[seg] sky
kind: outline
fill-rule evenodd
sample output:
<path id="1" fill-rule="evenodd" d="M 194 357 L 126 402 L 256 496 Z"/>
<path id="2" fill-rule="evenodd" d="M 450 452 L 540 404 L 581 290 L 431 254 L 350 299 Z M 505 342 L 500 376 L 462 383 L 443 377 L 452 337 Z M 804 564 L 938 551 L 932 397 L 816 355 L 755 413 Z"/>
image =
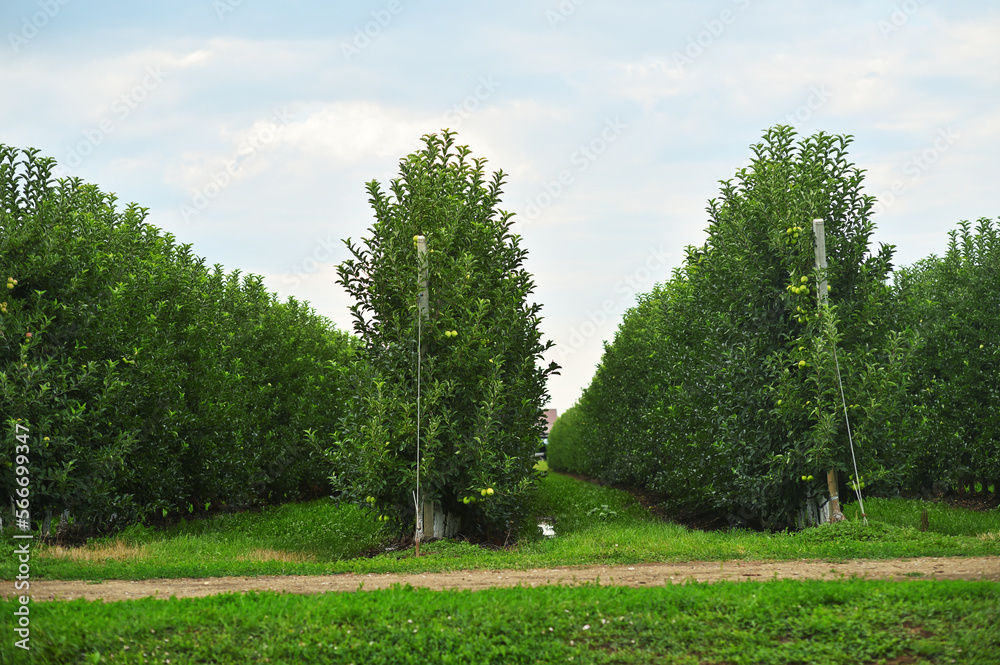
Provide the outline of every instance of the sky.
<path id="1" fill-rule="evenodd" d="M 513 212 L 542 309 L 542 334 L 556 343 L 547 358 L 563 366 L 549 384 L 551 407 L 563 412 L 579 398 L 628 307 L 681 264 L 685 247 L 705 242 L 708 202 L 750 157 L 750 148 L 775 124 L 792 125 L 801 136 L 822 132 L 854 136 L 849 156 L 866 174 L 866 192 L 877 197 L 875 242 L 896 246 L 896 265 L 906 265 L 944 249 L 958 221 L 999 217 L 996 156 L 1000 149 L 1000 9 L 980 0 L 844 0 L 834 3 L 769 0 L 554 0 L 491 2 L 189 0 L 114 2 L 106 0 L 3 0 L 0 11 L 0 144 L 34 148 L 58 161 L 58 176 L 79 178 L 149 210 L 148 220 L 214 264 L 258 275 L 282 298 L 305 300 L 340 328 L 351 331 L 350 299 L 336 282 L 336 265 L 348 257 L 342 239 L 365 237 L 373 220 L 364 184 L 395 178 L 401 158 L 421 148 L 421 136 L 448 128 L 493 170 L 507 174 L 502 209 Z"/>

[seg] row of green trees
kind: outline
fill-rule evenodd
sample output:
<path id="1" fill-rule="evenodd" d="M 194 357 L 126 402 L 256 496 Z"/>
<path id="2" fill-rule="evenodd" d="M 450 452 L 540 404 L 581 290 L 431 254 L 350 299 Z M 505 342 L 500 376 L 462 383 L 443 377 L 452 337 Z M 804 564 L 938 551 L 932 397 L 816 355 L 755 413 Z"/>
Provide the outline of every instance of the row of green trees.
<path id="1" fill-rule="evenodd" d="M 971 479 L 1000 480 L 996 404 L 1000 350 L 996 289 L 1000 266 L 995 228 L 984 219 L 974 233 L 964 224 L 943 259 L 933 257 L 892 277 L 893 247 L 871 248 L 873 198 L 862 193 L 863 173 L 846 159 L 850 137 L 821 134 L 799 139 L 789 126 L 770 129 L 754 150 L 753 163 L 722 184 L 721 196 L 709 204 L 710 225 L 705 245 L 689 249 L 683 265 L 628 312 L 579 402 L 556 422 L 549 440 L 550 466 L 658 491 L 676 511 L 726 511 L 735 520 L 774 528 L 798 524 L 804 502 L 825 495 L 827 469 L 838 469 L 846 487 L 857 481 L 885 493 L 940 487 Z M 828 268 L 823 276 L 816 271 L 811 220 L 825 219 Z M 821 305 L 817 290 L 821 276 L 829 282 L 830 306 Z M 847 426 L 848 419 L 861 479 L 855 479 Z M 843 374 L 843 398 L 836 378 Z"/>
<path id="2" fill-rule="evenodd" d="M 414 526 L 417 471 L 417 393 L 421 392 L 420 487 L 423 500 L 460 519 L 465 535 L 506 538 L 523 522 L 537 475 L 532 469 L 542 433 L 547 378 L 557 367 L 540 361 L 551 343 L 541 340 L 539 306 L 527 300 L 535 287 L 509 213 L 499 209 L 504 173 L 487 176 L 484 165 L 448 133 L 424 136 L 424 149 L 405 157 L 387 192 L 375 181 L 367 185 L 376 220 L 361 244 L 345 241 L 353 257 L 339 267 L 340 282 L 354 299 L 355 338 L 293 299 L 280 303 L 259 278 L 207 267 L 190 249 L 145 222 L 146 210 L 133 205 L 119 210 L 114 197 L 76 179 L 53 181 L 51 159 L 0 145 L 0 266 L 8 288 L 0 312 L 0 406 L 8 433 L 3 438 L 0 483 L 12 495 L 21 465 L 29 471 L 35 518 L 69 512 L 81 525 L 108 530 L 154 515 L 294 499 L 322 492 L 362 505 L 403 532 Z M 425 318 L 417 321 L 417 234 L 426 237 L 429 296 Z M 26 467 L 16 455 L 17 434 L 27 427 L 31 444 Z"/>
<path id="3" fill-rule="evenodd" d="M 303 435 L 304 430 L 331 431 L 345 415 L 351 370 L 358 344 L 294 298 L 283 303 L 265 289 L 260 277 L 209 267 L 186 246 L 145 222 L 146 210 L 133 205 L 119 209 L 114 196 L 74 179 L 53 181 L 51 161 L 34 152 L 0 145 L 0 281 L 6 282 L 0 308 L 0 410 L 6 431 L 0 440 L 0 483 L 6 496 L 14 494 L 15 424 L 29 428 L 31 505 L 35 519 L 68 511 L 78 523 L 94 529 L 111 529 L 148 516 L 289 499 L 315 494 L 327 487 L 328 470 Z"/>
<path id="4" fill-rule="evenodd" d="M 944 256 L 932 256 L 896 273 L 895 286 L 902 322 L 916 330 L 922 339 L 915 352 L 907 412 L 910 455 L 907 481 L 901 486 L 910 492 L 925 489 L 940 491 L 954 487 L 994 486 L 1000 492 L 1000 369 L 1000 226 L 983 217 L 974 226 L 965 221 L 949 232 L 950 242 Z"/>

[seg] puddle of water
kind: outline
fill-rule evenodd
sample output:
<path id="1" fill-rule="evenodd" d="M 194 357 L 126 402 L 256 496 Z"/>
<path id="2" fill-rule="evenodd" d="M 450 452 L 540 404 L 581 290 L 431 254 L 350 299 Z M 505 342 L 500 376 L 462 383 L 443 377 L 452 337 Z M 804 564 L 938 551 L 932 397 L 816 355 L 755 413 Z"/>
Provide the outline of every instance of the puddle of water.
<path id="1" fill-rule="evenodd" d="M 544 537 L 555 537 L 556 535 L 555 531 L 552 525 L 547 522 L 542 521 L 538 523 L 539 528 L 541 529 Z"/>

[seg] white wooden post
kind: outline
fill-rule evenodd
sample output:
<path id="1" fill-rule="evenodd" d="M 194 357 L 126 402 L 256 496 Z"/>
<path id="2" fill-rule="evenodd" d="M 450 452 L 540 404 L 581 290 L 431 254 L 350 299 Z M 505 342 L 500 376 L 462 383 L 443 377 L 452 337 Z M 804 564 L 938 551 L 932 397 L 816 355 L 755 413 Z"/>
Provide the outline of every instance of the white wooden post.
<path id="1" fill-rule="evenodd" d="M 427 508 L 423 504 L 420 493 L 420 428 L 421 406 L 421 368 L 424 349 L 422 338 L 422 330 L 423 322 L 429 319 L 429 269 L 427 257 L 427 247 L 425 235 L 418 235 L 413 238 L 416 245 L 418 264 L 418 334 L 417 375 L 417 412 L 416 435 L 416 488 L 414 493 L 415 513 L 415 556 L 420 556 L 420 543 L 424 533 L 424 514 Z"/>
<path id="2" fill-rule="evenodd" d="M 413 493 L 415 509 L 415 556 L 420 556 L 420 542 L 427 537 L 438 539 L 458 536 L 460 521 L 459 515 L 446 514 L 438 503 L 424 501 L 421 496 L 420 477 L 420 447 L 422 360 L 425 353 L 425 346 L 422 340 L 422 331 L 423 323 L 429 320 L 429 270 L 427 245 L 425 236 L 417 235 L 414 239 L 417 251 L 418 263 L 418 345 L 417 372 L 417 403 L 416 488 Z"/>
<path id="3" fill-rule="evenodd" d="M 827 305 L 828 287 L 826 276 L 827 262 L 825 240 L 825 222 L 821 219 L 813 219 L 813 230 L 815 241 L 815 265 L 819 274 L 818 293 L 819 303 L 821 310 Z M 830 496 L 828 506 L 829 521 L 834 522 L 845 520 L 840 508 L 838 482 L 836 469 L 830 469 L 827 476 L 828 489 Z"/>
<path id="4" fill-rule="evenodd" d="M 415 239 L 417 249 L 419 282 L 418 303 L 418 309 L 421 320 L 426 321 L 429 317 L 429 267 L 427 257 L 427 246 L 425 236 L 417 235 Z"/>

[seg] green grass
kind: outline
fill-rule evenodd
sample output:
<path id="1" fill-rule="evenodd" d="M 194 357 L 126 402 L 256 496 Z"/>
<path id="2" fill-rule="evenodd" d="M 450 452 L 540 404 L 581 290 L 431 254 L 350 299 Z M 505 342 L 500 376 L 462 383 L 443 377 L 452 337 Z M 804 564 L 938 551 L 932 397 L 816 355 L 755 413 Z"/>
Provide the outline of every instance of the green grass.
<path id="1" fill-rule="evenodd" d="M 557 538 L 526 537 L 507 550 L 494 551 L 463 542 L 424 543 L 419 560 L 409 550 L 362 556 L 377 550 L 387 537 L 386 529 L 372 518 L 370 511 L 325 500 L 284 506 L 259 513 L 224 515 L 207 520 L 192 520 L 161 531 L 136 526 L 113 539 L 96 540 L 80 550 L 66 551 L 34 546 L 31 573 L 35 579 L 131 579 L 276 574 L 324 574 L 344 572 L 417 572 L 468 569 L 528 568 L 561 565 L 616 564 L 701 560 L 818 559 L 835 560 L 929 556 L 1000 555 L 1000 511 L 978 512 L 918 501 L 871 499 L 865 503 L 870 522 L 867 527 L 855 520 L 794 533 L 761 533 L 745 530 L 701 532 L 652 518 L 629 494 L 550 473 L 544 480 L 537 501 L 536 515 L 553 518 Z M 0 555 L 0 578 L 14 579 L 13 540 L 5 537 Z M 930 530 L 919 532 L 920 514 L 928 509 Z M 848 518 L 854 518 L 856 506 L 845 507 Z"/>
<path id="2" fill-rule="evenodd" d="M 115 537 L 93 539 L 83 548 L 56 548 L 36 545 L 31 576 L 58 579 L 135 579 L 167 577 L 274 574 L 314 574 L 326 570 L 329 562 L 350 560 L 379 549 L 388 536 L 386 527 L 373 520 L 370 512 L 353 505 L 338 505 L 327 499 L 298 504 L 289 504 L 257 512 L 221 515 L 208 519 L 192 519 L 161 530 L 136 524 Z M 13 574 L 12 555 L 0 563 L 0 577 L 7 578 Z M 5 549 L 12 550 L 13 540 L 4 538 Z"/>
<path id="3" fill-rule="evenodd" d="M 268 593 L 232 594 L 196 599 L 147 599 L 109 603 L 80 601 L 42 603 L 31 607 L 32 663 L 363 663 L 367 665 L 393 665 L 409 663 L 755 663 L 995 663 L 1000 649 L 1000 584 L 938 581 L 888 582 L 845 580 L 833 582 L 785 581 L 674 585 L 636 589 L 595 586 L 495 589 L 472 592 L 439 592 L 400 587 L 382 591 L 304 596 Z M 0 644 L 1 662 L 27 662 L 8 635 Z M 0 612 L 8 617 L 14 605 L 0 602 Z"/>
<path id="4" fill-rule="evenodd" d="M 882 582 L 848 579 L 828 582 L 769 581 L 631 589 L 598 586 L 525 588 L 436 592 L 399 587 L 390 590 L 309 596 L 266 593 L 232 594 L 196 599 L 147 599 L 109 603 L 79 601 L 30 604 L 32 663 L 419 663 L 808 663 L 995 663 L 1000 647 L 1000 583 L 919 580 Z M 741 530 L 701 532 L 653 519 L 629 494 L 551 473 L 543 482 L 535 510 L 555 523 L 557 538 L 526 537 L 507 551 L 491 551 L 465 542 L 445 541 L 424 544 L 419 560 L 409 551 L 360 556 L 383 543 L 386 533 L 367 511 L 325 500 L 183 523 L 165 530 L 134 527 L 113 539 L 98 540 L 71 554 L 37 546 L 32 549 L 31 578 L 93 579 L 349 572 L 409 572 L 479 568 L 488 569 L 653 561 L 891 557 L 1000 554 L 1000 511 L 978 513 L 933 503 L 871 499 L 866 504 L 870 525 L 855 521 L 792 533 L 767 534 Z M 10 634 L 0 642 L 0 663 L 28 662 Z M 12 539 L 4 537 L 2 573 L 13 579 Z M 12 617 L 16 604 L 0 601 L 0 614 Z M 928 510 L 929 531 L 918 531 L 922 510 Z"/>
<path id="5" fill-rule="evenodd" d="M 929 531 L 956 536 L 977 536 L 990 533 L 1000 536 L 1000 509 L 987 512 L 974 511 L 955 507 L 939 502 L 914 501 L 872 498 L 865 501 L 865 510 L 870 517 L 884 523 L 902 527 L 919 527 L 922 511 L 927 509 Z M 853 509 L 849 509 L 847 515 L 853 515 Z"/>

